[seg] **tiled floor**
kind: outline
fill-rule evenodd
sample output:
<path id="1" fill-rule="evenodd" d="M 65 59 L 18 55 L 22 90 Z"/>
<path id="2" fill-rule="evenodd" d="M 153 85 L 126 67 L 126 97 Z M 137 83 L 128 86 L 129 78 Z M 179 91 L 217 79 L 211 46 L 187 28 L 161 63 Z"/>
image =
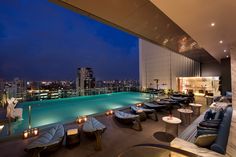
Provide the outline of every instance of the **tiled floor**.
<path id="1" fill-rule="evenodd" d="M 97 119 L 107 126 L 107 130 L 105 132 L 102 137 L 102 151 L 94 151 L 95 141 L 87 139 L 82 133 L 81 138 L 81 144 L 76 146 L 72 148 L 62 147 L 57 151 L 47 156 L 54 157 L 72 157 L 76 156 L 87 157 L 93 156 L 100 157 L 110 156 L 108 157 L 117 157 L 118 154 L 130 147 L 137 144 L 148 143 L 158 143 L 169 144 L 159 141 L 153 137 L 153 134 L 158 131 L 165 131 L 165 125 L 161 118 L 163 116 L 168 115 L 164 113 L 158 113 L 159 121 L 157 122 L 150 119 L 147 120 L 143 122 L 142 121 L 143 131 L 139 132 L 134 130 L 119 123 L 111 117 L 101 116 L 97 117 Z M 0 143 L 1 157 L 23 157 L 27 155 L 24 151 L 24 147 L 31 141 L 18 139 L 16 140 Z M 65 129 L 78 126 L 75 124 L 65 125 Z M 187 126 L 179 125 L 179 133 Z M 174 115 L 178 117 L 180 115 L 174 111 Z"/>

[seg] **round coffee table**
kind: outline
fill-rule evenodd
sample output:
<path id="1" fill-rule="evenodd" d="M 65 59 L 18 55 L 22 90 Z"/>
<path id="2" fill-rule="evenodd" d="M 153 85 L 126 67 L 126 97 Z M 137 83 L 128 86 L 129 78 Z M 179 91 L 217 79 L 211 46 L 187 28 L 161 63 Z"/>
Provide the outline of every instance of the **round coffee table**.
<path id="1" fill-rule="evenodd" d="M 166 117 L 162 117 L 162 119 L 166 124 L 166 132 L 171 133 L 175 136 L 178 136 L 178 125 L 182 122 L 181 119 L 180 119 L 176 117 L 164 116 Z"/>
<path id="2" fill-rule="evenodd" d="M 193 111 L 194 115 L 199 116 L 200 114 L 200 110 L 202 106 L 202 104 L 192 103 L 188 104 L 190 105 Z"/>
<path id="3" fill-rule="evenodd" d="M 190 109 L 186 109 L 182 108 L 181 109 L 177 109 L 177 110 L 180 114 L 180 118 L 183 122 L 183 124 L 190 124 L 191 116 L 191 114 L 194 112 Z"/>

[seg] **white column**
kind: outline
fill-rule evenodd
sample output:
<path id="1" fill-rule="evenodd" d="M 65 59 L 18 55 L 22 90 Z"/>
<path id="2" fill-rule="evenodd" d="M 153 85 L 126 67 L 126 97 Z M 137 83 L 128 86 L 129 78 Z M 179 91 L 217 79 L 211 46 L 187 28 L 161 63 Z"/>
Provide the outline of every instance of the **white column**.
<path id="1" fill-rule="evenodd" d="M 233 46 L 231 50 L 230 49 L 231 55 L 231 71 L 232 87 L 232 91 L 233 95 L 232 98 L 233 98 L 232 102 L 233 110 L 234 108 L 233 115 L 231 125 L 230 134 L 228 144 L 227 150 L 227 154 L 231 156 L 235 156 L 236 152 L 236 140 L 235 142 L 236 136 L 236 105 L 236 46 Z"/>
<path id="2" fill-rule="evenodd" d="M 233 100 L 233 106 L 235 110 L 236 108 L 236 46 L 234 46 L 231 50 L 231 74 L 232 84 Z"/>

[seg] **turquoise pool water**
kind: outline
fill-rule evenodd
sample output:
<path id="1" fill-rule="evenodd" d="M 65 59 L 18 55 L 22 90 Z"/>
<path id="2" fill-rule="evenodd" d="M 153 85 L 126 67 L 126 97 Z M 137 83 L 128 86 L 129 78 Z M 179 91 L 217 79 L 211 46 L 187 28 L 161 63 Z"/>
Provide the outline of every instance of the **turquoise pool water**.
<path id="1" fill-rule="evenodd" d="M 31 113 L 31 117 L 32 122 L 31 123 L 32 127 L 40 127 L 54 123 L 63 122 L 63 123 L 75 120 L 77 116 L 88 115 L 104 112 L 110 109 L 114 109 L 124 107 L 133 104 L 137 103 L 142 102 L 149 98 L 149 94 L 134 92 L 121 92 L 119 93 L 105 94 L 93 96 L 87 96 L 68 98 L 52 100 L 36 101 L 30 102 L 26 102 L 19 104 L 18 108 L 19 107 L 23 108 L 23 120 L 12 123 L 11 128 L 13 134 L 21 133 L 24 130 L 28 128 L 28 109 L 30 104 L 32 109 Z"/>

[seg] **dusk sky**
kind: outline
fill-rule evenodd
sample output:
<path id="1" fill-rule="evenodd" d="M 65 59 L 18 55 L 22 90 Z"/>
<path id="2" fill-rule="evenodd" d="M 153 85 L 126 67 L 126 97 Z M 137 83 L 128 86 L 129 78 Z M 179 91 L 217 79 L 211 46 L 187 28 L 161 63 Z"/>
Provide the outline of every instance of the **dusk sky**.
<path id="1" fill-rule="evenodd" d="M 51 3 L 46 0 L 1 0 L 0 11 L 0 78 L 11 80 L 15 77 L 19 77 L 28 80 L 74 80 L 76 76 L 76 69 L 79 67 L 90 67 L 94 69 L 95 75 L 97 80 L 120 79 L 138 79 L 138 38 L 89 18 L 73 12 L 55 4 Z"/>

